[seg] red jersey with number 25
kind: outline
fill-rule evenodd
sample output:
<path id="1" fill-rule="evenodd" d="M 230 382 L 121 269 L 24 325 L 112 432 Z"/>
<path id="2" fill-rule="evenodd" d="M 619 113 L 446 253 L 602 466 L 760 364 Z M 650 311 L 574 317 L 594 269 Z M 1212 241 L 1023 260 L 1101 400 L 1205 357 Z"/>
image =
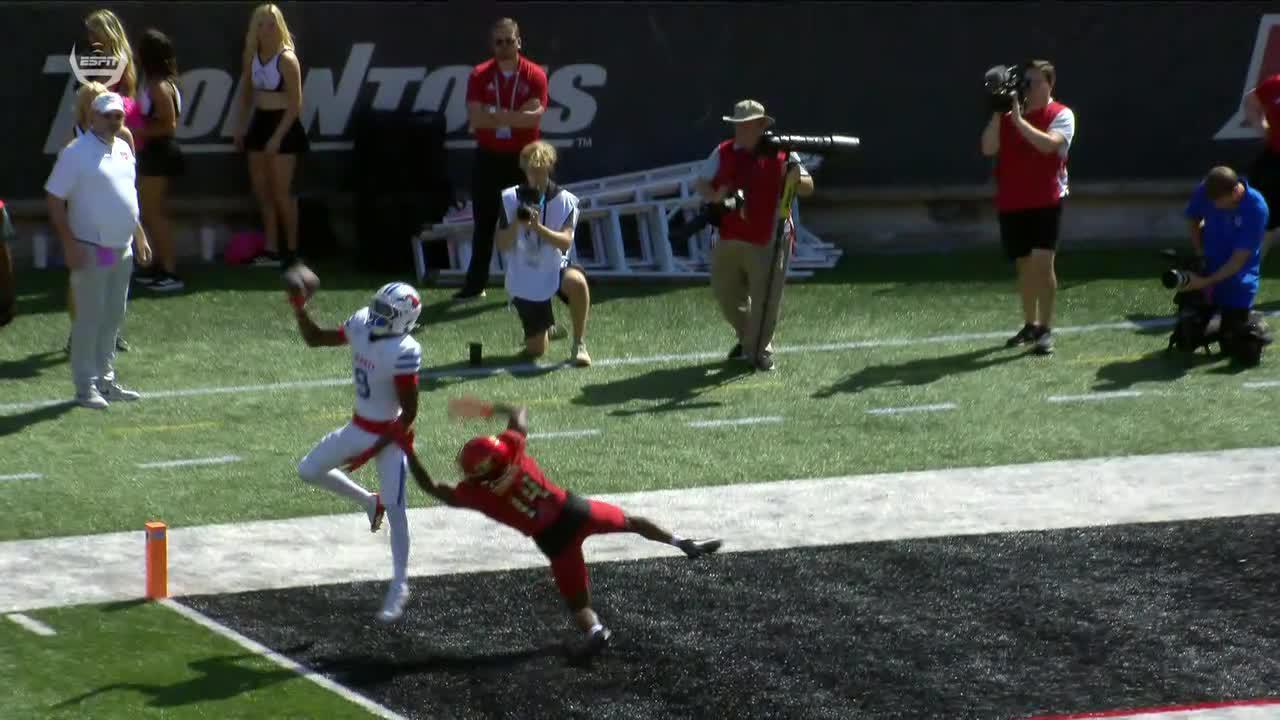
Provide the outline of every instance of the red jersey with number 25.
<path id="1" fill-rule="evenodd" d="M 466 479 L 454 488 L 453 499 L 460 506 L 475 510 L 528 536 L 535 535 L 556 520 L 567 501 L 565 491 L 546 479 L 535 460 L 525 452 L 526 438 L 522 433 L 508 429 L 497 437 L 514 450 L 513 468 L 490 484 Z"/>

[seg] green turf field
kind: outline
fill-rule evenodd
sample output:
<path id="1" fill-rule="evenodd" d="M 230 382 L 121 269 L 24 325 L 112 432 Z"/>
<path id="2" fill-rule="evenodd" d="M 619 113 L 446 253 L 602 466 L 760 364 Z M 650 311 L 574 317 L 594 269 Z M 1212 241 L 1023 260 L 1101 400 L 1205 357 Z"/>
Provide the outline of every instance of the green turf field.
<path id="1" fill-rule="evenodd" d="M 1167 330 L 1091 329 L 1060 334 L 1056 357 L 1042 358 L 1003 348 L 1003 338 L 1020 326 L 1009 270 L 989 253 L 940 257 L 847 257 L 839 269 L 787 289 L 775 373 L 752 374 L 722 361 L 732 342 L 706 287 L 595 287 L 588 344 L 597 366 L 424 382 L 417 445 L 430 469 L 451 478 L 451 458 L 466 437 L 492 425 L 446 423 L 445 400 L 462 392 L 530 405 L 532 432 L 592 434 L 532 439 L 531 447 L 554 480 L 586 493 L 681 487 L 943 467 L 1265 445 L 1280 418 L 1273 390 L 1245 388 L 1244 382 L 1276 379 L 1273 357 L 1248 374 L 1225 373 L 1223 363 L 1185 363 L 1163 356 Z M 123 383 L 158 396 L 96 412 L 63 406 L 0 410 L 0 476 L 36 473 L 44 477 L 0 481 L 0 541 L 135 529 L 159 517 L 174 527 L 353 511 L 338 498 L 301 485 L 293 468 L 314 442 L 346 420 L 351 410 L 348 350 L 303 347 L 273 271 L 206 269 L 190 272 L 187 292 L 173 298 L 139 294 L 130 307 L 126 336 L 136 349 L 117 360 Z M 158 606 L 118 604 L 30 612 L 59 629 L 56 638 L 39 637 L 11 623 L 0 623 L 0 685 L 9 689 L 2 717 L 188 718 L 364 716 L 364 711 Z M 69 399 L 63 273 L 25 274 L 17 321 L 0 333 L 0 406 Z M 1070 328 L 1168 316 L 1173 306 L 1156 279 L 1163 266 L 1151 252 L 1069 253 L 1060 260 L 1059 326 Z M 428 372 L 466 368 L 467 342 L 483 342 L 491 367 L 513 363 L 520 328 L 499 289 L 480 303 L 451 309 L 447 289 L 428 289 L 420 339 Z M 389 277 L 358 276 L 319 264 L 323 287 L 311 307 L 317 321 L 336 325 Z M 138 464 L 228 456 L 239 460 L 212 466 L 143 469 Z M 1143 394 L 1091 402 L 1050 402 L 1051 397 L 1120 390 Z M 951 409 L 903 414 L 870 414 L 869 410 L 943 404 Z M 691 427 L 715 420 L 752 420 L 751 424 Z M 548 361 L 562 361 L 569 345 L 556 342 Z M 1264 281 L 1263 310 L 1278 295 Z M 267 387 L 328 380 L 328 386 Z M 357 478 L 375 486 L 371 467 Z M 937 338 L 990 333 L 995 337 Z"/>
<path id="2" fill-rule="evenodd" d="M 1256 445 L 1280 419 L 1271 390 L 1246 389 L 1242 383 L 1270 378 L 1272 361 L 1249 373 L 1227 374 L 1224 362 L 1184 364 L 1163 355 L 1167 330 L 1096 329 L 1059 335 L 1057 355 L 1046 359 L 1003 348 L 1002 339 L 1019 325 L 1006 267 L 981 256 L 847 258 L 840 269 L 788 288 L 779 337 L 778 372 L 756 375 L 722 361 L 731 342 L 705 287 L 597 287 L 588 339 L 597 367 L 480 377 L 426 380 L 417 440 L 428 468 L 448 476 L 457 446 L 486 425 L 446 423 L 444 400 L 461 392 L 529 404 L 533 432 L 597 434 L 532 440 L 535 453 L 554 479 L 584 492 L 634 490 L 887 471 Z M 139 297 L 131 306 L 126 336 L 137 348 L 117 361 L 123 382 L 142 391 L 196 391 L 190 396 L 164 396 L 94 412 L 66 406 L 16 410 L 0 416 L 0 476 L 39 472 L 40 480 L 11 480 L 0 485 L 0 541 L 139 528 L 154 517 L 178 526 L 350 511 L 340 499 L 300 485 L 293 468 L 314 442 L 350 416 L 349 351 L 303 347 L 272 270 L 192 272 L 189 292 L 174 298 Z M 1169 295 L 1154 278 L 1163 267 L 1150 253 L 1075 253 L 1061 261 L 1060 325 L 1066 328 L 1164 316 L 1172 309 Z M 5 404 L 63 399 L 70 394 L 59 274 L 33 276 L 40 289 L 22 296 L 20 318 L 4 332 L 0 355 Z M 440 289 L 425 291 L 424 365 L 434 371 L 464 368 L 468 341 L 483 341 L 491 366 L 513 363 L 519 324 L 497 290 L 479 304 L 450 309 Z M 341 275 L 320 267 L 324 287 L 311 306 L 317 320 L 336 324 L 359 306 L 384 278 Z M 1116 390 L 1139 391 L 1144 395 L 1093 402 L 1050 403 L 1047 398 Z M 228 456 L 241 460 L 222 465 L 141 469 L 137 464 Z M 867 410 L 954 403 L 954 410 L 875 416 Z M 763 418 L 754 425 L 690 428 L 690 422 Z M 843 348 L 832 344 L 915 339 L 912 344 Z M 328 387 L 263 388 L 274 383 L 333 380 Z M 1000 337 L 927 341 L 944 335 L 994 333 Z M 554 343 L 550 361 L 563 360 L 569 345 Z M 357 477 L 374 486 L 373 468 L 367 466 Z M 702 353 L 711 359 L 660 359 Z"/>

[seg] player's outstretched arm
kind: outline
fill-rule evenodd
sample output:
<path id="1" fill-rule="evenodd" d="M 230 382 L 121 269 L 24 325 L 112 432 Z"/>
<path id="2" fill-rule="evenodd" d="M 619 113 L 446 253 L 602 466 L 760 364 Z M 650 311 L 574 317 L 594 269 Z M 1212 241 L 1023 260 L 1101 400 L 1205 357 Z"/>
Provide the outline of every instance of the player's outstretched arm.
<path id="1" fill-rule="evenodd" d="M 300 332 L 304 341 L 308 347 L 342 346 L 346 344 L 345 334 L 340 330 L 321 328 L 315 324 L 303 306 L 294 304 L 295 314 Z"/>
<path id="2" fill-rule="evenodd" d="M 409 446 L 406 450 L 406 457 L 409 469 L 418 485 L 426 492 L 448 506 L 456 506 L 452 487 L 435 482 L 421 464 L 413 448 Z"/>

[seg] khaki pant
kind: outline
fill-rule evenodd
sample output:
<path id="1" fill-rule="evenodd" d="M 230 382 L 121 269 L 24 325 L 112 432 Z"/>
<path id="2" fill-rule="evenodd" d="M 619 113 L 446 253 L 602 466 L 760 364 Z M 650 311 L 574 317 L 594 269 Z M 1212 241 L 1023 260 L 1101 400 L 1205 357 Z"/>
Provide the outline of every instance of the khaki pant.
<path id="1" fill-rule="evenodd" d="M 737 240 L 719 239 L 713 250 L 711 268 L 711 285 L 724 317 L 733 328 L 747 358 L 754 361 L 762 351 L 772 352 L 772 341 L 779 315 L 783 288 L 790 257 L 790 252 L 781 252 L 778 265 L 773 268 L 771 280 L 770 265 L 774 251 L 772 246 L 760 246 Z"/>

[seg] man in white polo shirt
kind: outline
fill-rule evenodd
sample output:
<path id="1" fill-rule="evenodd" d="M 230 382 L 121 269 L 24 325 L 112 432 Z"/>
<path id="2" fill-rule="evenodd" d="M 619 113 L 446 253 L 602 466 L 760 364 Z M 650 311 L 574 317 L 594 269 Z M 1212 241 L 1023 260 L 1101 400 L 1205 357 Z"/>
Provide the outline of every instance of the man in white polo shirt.
<path id="1" fill-rule="evenodd" d="M 136 189 L 136 159 L 128 143 L 116 136 L 124 122 L 124 103 L 117 93 L 105 93 L 94 99 L 91 132 L 82 135 L 62 150 L 45 185 L 50 221 L 62 244 L 65 260 L 71 272 L 71 287 L 78 311 L 72 327 L 71 363 L 77 401 L 82 407 L 105 409 L 111 401 L 138 399 L 138 394 L 117 384 L 114 371 L 115 339 L 124 316 L 134 256 L 132 245 L 136 243 L 138 263 L 149 266 L 152 253 L 139 220 L 139 207 Z"/>
<path id="2" fill-rule="evenodd" d="M 584 269 L 570 263 L 578 214 L 578 198 L 550 180 L 558 154 L 550 143 L 539 140 L 526 145 L 520 154 L 520 163 L 528 184 L 507 188 L 502 192 L 495 243 L 506 261 L 505 288 L 521 321 L 525 339 L 524 356 L 535 359 L 545 353 L 555 327 L 551 298 L 558 297 L 569 306 L 572 323 L 573 342 L 569 361 L 576 367 L 587 367 L 592 363 L 585 344 L 585 333 L 590 304 L 589 289 Z"/>

